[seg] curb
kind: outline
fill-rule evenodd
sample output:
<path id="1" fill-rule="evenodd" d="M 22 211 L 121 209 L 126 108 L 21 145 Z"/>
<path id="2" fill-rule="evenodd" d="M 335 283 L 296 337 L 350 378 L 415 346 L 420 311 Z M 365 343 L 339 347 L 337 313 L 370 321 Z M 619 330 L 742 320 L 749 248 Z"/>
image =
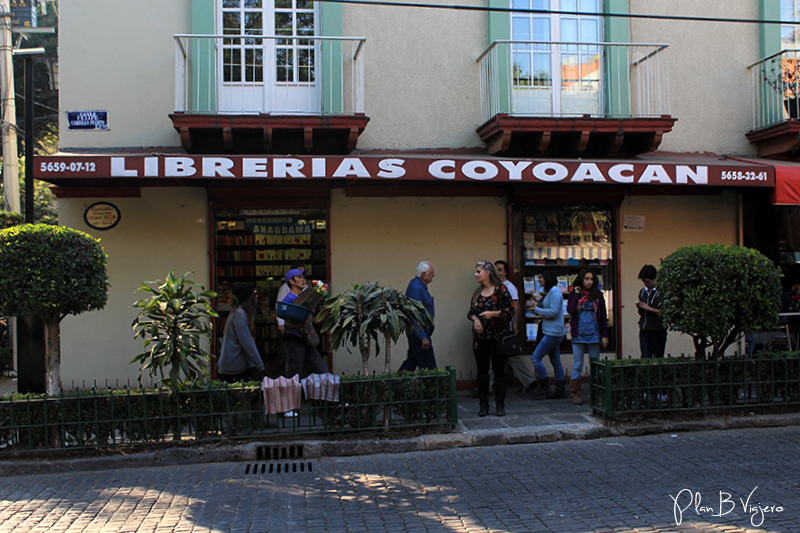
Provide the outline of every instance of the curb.
<path id="1" fill-rule="evenodd" d="M 423 435 L 411 438 L 392 440 L 323 441 L 319 440 L 303 442 L 303 458 L 308 459 L 440 450 L 459 448 L 540 443 L 574 440 L 589 440 L 612 437 L 634 437 L 646 435 L 669 433 L 754 428 L 800 426 L 800 413 L 791 413 L 694 421 L 609 427 L 598 423 L 588 423 L 493 430 L 468 430 L 460 423 L 453 433 Z M 208 447 L 172 448 L 156 451 L 113 456 L 67 459 L 0 460 L 0 477 L 128 468 L 152 467 L 225 462 L 257 462 L 259 447 L 297 446 L 298 441 L 270 441 Z"/>

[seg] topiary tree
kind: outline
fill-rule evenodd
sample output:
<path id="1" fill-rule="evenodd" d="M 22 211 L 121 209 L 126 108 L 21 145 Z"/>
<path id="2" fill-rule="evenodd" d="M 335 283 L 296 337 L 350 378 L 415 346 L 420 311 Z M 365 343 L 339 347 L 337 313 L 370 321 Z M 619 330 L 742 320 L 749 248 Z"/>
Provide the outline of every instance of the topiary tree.
<path id="1" fill-rule="evenodd" d="M 11 316 L 40 315 L 46 328 L 46 393 L 55 396 L 61 392 L 60 367 L 59 324 L 64 317 L 103 308 L 107 300 L 108 280 L 106 270 L 106 256 L 98 240 L 82 232 L 68 228 L 41 224 L 26 224 L 0 231 L 0 314 Z"/>
<path id="2" fill-rule="evenodd" d="M 742 334 L 769 330 L 777 323 L 781 297 L 780 271 L 764 256 L 753 249 L 715 244 L 682 247 L 663 260 L 658 275 L 658 289 L 662 301 L 660 317 L 671 329 L 691 335 L 694 341 L 696 360 L 704 359 L 707 355 L 714 359 L 722 356 L 730 345 L 737 341 Z"/>

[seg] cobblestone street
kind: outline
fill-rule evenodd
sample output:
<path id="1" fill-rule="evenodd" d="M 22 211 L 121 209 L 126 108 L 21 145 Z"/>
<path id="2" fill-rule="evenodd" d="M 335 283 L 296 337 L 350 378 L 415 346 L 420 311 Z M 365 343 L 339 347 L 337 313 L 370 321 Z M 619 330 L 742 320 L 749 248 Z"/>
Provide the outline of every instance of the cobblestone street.
<path id="1" fill-rule="evenodd" d="M 564 532 L 751 531 L 790 532 L 800 531 L 800 428 L 751 429 L 560 442 L 351 457 L 295 460 L 291 462 L 231 463 L 126 469 L 0 478 L 0 532 L 197 532 L 330 531 Z"/>

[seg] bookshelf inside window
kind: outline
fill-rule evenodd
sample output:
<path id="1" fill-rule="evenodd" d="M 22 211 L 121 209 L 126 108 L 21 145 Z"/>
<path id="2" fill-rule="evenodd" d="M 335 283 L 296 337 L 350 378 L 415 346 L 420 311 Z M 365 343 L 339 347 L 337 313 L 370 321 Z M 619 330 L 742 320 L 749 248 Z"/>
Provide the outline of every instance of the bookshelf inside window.
<path id="1" fill-rule="evenodd" d="M 275 312 L 278 290 L 284 282 L 284 275 L 293 263 L 302 263 L 306 270 L 306 277 L 309 282 L 314 279 L 328 281 L 326 210 L 222 210 L 214 212 L 214 290 L 218 293 L 216 308 L 220 316 L 215 326 L 215 353 L 220 354 L 227 316 L 232 306 L 232 290 L 238 283 L 249 282 L 256 286 L 258 306 L 256 314 L 254 336 L 259 351 L 269 372 L 278 353 L 280 340 Z"/>
<path id="2" fill-rule="evenodd" d="M 537 275 L 546 269 L 554 269 L 563 297 L 563 311 L 567 335 L 565 343 L 570 341 L 569 316 L 566 311 L 567 300 L 573 289 L 572 284 L 581 270 L 589 268 L 597 275 L 606 303 L 609 322 L 610 350 L 615 350 L 616 340 L 613 310 L 615 303 L 616 266 L 614 259 L 614 227 L 613 212 L 610 208 L 598 207 L 568 207 L 556 208 L 525 206 L 512 209 L 512 263 L 513 281 L 520 294 L 521 306 L 535 292 L 544 290 L 535 281 Z M 525 337 L 530 344 L 534 343 L 540 334 L 538 328 L 541 318 L 530 312 L 525 312 Z"/>

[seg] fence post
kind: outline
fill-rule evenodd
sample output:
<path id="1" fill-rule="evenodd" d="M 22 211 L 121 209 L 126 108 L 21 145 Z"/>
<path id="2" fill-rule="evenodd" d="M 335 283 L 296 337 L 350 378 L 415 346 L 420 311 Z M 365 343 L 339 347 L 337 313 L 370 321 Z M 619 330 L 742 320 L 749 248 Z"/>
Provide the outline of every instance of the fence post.
<path id="1" fill-rule="evenodd" d="M 458 409 L 457 398 L 456 373 L 452 367 L 448 366 L 446 368 L 449 374 L 450 407 L 450 418 L 453 425 L 457 425 L 458 421 L 457 407 Z"/>

